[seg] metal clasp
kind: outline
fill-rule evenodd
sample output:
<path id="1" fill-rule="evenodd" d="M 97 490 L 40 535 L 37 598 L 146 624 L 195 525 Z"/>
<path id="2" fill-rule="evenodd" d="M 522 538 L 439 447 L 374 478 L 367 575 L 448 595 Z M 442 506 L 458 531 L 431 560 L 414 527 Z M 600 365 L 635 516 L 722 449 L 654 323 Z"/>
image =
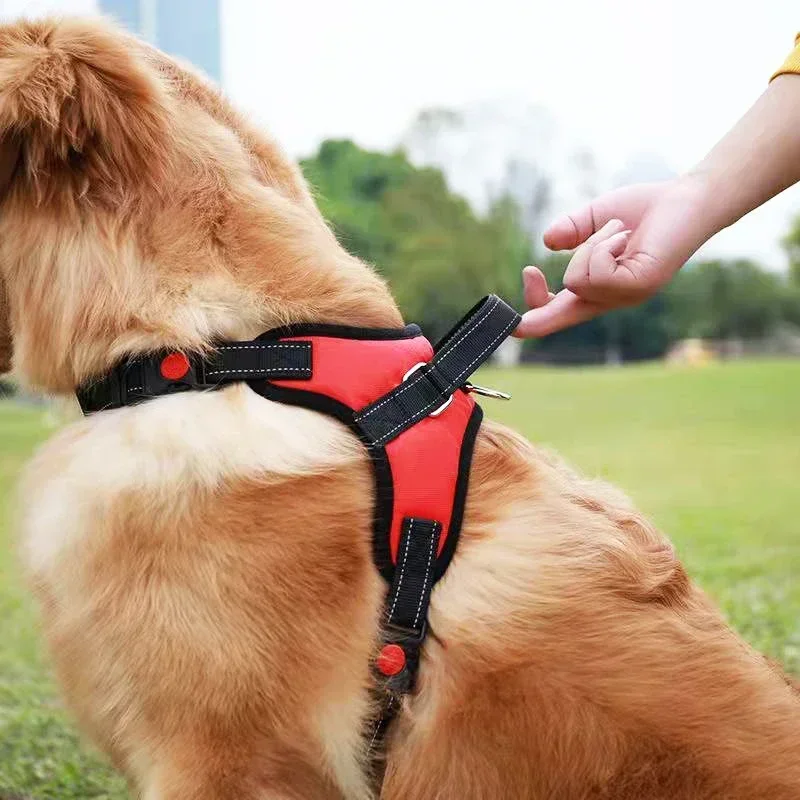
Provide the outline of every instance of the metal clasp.
<path id="1" fill-rule="evenodd" d="M 511 399 L 511 394 L 497 390 L 477 385 L 467 382 L 464 386 L 465 391 L 487 397 L 496 399 L 509 400 Z"/>
<path id="2" fill-rule="evenodd" d="M 438 417 L 453 401 L 453 395 L 451 394 L 443 404 L 429 414 L 430 417 Z M 421 368 L 427 365 L 428 362 L 419 362 L 408 370 L 402 378 L 402 382 L 406 382 L 409 377 Z"/>

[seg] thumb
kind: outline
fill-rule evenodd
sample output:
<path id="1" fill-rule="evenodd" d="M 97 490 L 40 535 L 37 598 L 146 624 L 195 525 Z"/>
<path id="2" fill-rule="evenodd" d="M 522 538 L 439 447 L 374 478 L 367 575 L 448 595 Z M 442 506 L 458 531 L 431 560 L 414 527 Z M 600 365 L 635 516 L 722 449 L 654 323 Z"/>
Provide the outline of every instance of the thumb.
<path id="1" fill-rule="evenodd" d="M 544 244 L 550 249 L 556 251 L 573 249 L 584 243 L 615 217 L 612 211 L 614 206 L 604 202 L 605 196 L 568 215 L 563 215 L 552 222 L 543 235 Z"/>

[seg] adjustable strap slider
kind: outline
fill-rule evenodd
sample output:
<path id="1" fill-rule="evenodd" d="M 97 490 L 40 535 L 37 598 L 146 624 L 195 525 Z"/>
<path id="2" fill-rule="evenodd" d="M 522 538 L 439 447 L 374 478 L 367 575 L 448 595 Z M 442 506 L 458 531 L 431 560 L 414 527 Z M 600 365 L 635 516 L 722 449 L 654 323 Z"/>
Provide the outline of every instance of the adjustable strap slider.
<path id="1" fill-rule="evenodd" d="M 406 372 L 402 379 L 404 383 L 415 373 L 419 370 L 429 367 L 426 373 L 426 377 L 429 378 L 434 385 L 436 391 L 444 395 L 449 388 L 449 386 L 444 389 L 441 388 L 441 381 L 436 382 L 436 373 L 434 369 L 429 366 L 429 362 L 419 362 Z M 438 408 L 429 413 L 428 416 L 433 417 L 439 416 L 452 402 L 453 398 L 452 393 Z"/>

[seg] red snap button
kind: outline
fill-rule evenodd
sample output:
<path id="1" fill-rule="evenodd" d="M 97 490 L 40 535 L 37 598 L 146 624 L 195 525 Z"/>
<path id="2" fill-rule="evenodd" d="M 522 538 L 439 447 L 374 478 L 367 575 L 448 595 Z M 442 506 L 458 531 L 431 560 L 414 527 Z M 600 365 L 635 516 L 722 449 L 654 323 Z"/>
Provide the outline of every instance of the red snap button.
<path id="1" fill-rule="evenodd" d="M 181 353 L 171 353 L 162 360 L 160 367 L 160 372 L 163 377 L 168 380 L 180 380 L 189 372 L 190 364 L 187 356 Z"/>
<path id="2" fill-rule="evenodd" d="M 401 646 L 394 644 L 386 644 L 381 650 L 376 660 L 376 665 L 379 672 L 386 676 L 394 676 L 401 672 L 405 666 L 406 662 L 405 652 Z"/>

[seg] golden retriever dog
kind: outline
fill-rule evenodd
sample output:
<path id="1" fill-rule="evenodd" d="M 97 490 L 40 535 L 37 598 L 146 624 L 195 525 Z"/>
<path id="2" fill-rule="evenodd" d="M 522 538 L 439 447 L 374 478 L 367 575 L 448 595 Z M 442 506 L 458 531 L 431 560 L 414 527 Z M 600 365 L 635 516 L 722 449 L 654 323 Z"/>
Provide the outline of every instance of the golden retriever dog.
<path id="1" fill-rule="evenodd" d="M 800 799 L 800 698 L 784 676 L 738 637 L 685 573 L 669 543 L 615 490 L 579 476 L 499 424 L 484 423 L 476 446 L 461 540 L 452 565 L 433 593 L 419 682 L 387 734 L 382 783 L 373 780 L 366 749 L 374 708 L 372 671 L 386 586 L 371 558 L 372 474 L 365 448 L 346 427 L 321 413 L 268 401 L 242 383 L 218 391 L 183 393 L 100 414 L 69 425 L 39 451 L 23 480 L 21 549 L 64 697 L 85 732 L 128 778 L 133 794 L 148 800 L 367 800 L 579 800 Z M 165 349 L 203 353 L 220 339 L 250 339 L 277 325 L 304 321 L 393 328 L 403 322 L 388 290 L 371 268 L 344 251 L 324 222 L 300 173 L 271 140 L 244 121 L 202 77 L 111 26 L 96 20 L 48 20 L 0 26 L 0 161 L 0 361 L 30 385 L 66 396 L 125 357 Z"/>

